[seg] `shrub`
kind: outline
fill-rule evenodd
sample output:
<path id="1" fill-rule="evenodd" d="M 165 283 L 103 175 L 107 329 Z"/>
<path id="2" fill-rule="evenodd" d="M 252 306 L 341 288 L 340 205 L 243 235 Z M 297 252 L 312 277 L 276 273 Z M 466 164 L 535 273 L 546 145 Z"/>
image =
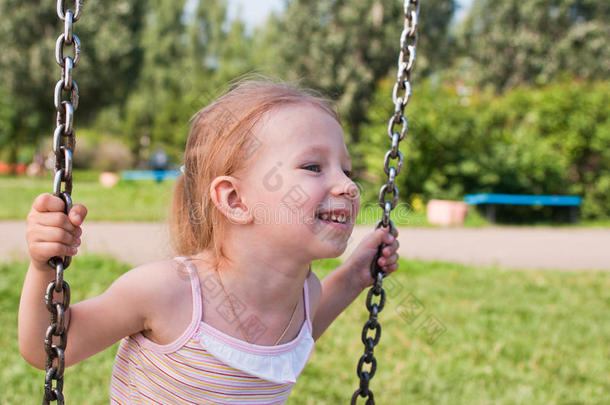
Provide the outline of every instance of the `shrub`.
<path id="1" fill-rule="evenodd" d="M 92 166 L 93 169 L 105 171 L 113 171 L 115 172 L 131 168 L 133 164 L 133 158 L 128 148 L 121 142 L 114 140 L 109 140 L 100 143 L 96 151 Z"/>
<path id="2" fill-rule="evenodd" d="M 610 216 L 610 82 L 595 83 L 567 81 L 540 88 L 519 88 L 499 96 L 475 92 L 459 95 L 456 86 L 419 83 L 407 110 L 409 129 L 407 137 L 401 144 L 401 151 L 405 157 L 405 166 L 399 178 L 399 187 L 402 195 L 409 200 L 415 194 L 422 194 L 426 200 L 432 198 L 461 199 L 465 194 L 483 192 L 525 194 L 574 194 L 583 196 L 582 217 L 604 219 Z M 367 165 L 373 173 L 383 174 L 380 169 L 385 149 L 390 143 L 386 135 L 387 120 L 393 108 L 390 98 L 392 82 L 385 81 L 380 83 L 374 109 L 370 111 L 369 137 L 360 147 L 370 151 Z"/>
<path id="3" fill-rule="evenodd" d="M 97 145 L 91 140 L 85 137 L 79 136 L 81 134 L 79 133 L 76 138 L 76 142 L 75 149 L 73 156 L 73 162 L 74 168 L 81 169 L 92 169 L 95 156 L 97 152 Z"/>

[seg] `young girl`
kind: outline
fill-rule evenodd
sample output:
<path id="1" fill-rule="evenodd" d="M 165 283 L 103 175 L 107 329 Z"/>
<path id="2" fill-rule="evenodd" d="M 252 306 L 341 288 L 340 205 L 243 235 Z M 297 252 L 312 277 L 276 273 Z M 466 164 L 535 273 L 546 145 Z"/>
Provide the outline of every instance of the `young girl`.
<path id="1" fill-rule="evenodd" d="M 101 295 L 70 306 L 67 314 L 69 322 L 65 366 L 75 364 L 121 340 L 115 361 L 111 383 L 111 403 L 198 404 L 283 404 L 310 356 L 316 340 L 334 320 L 372 281 L 369 268 L 380 243 L 387 244 L 378 262 L 388 274 L 397 269 L 397 238 L 384 227 L 369 234 L 342 265 L 321 281 L 311 272 L 311 261 L 340 256 L 347 246 L 359 208 L 358 190 L 351 179 L 351 164 L 338 117 L 326 100 L 292 85 L 246 80 L 195 115 L 185 150 L 183 173 L 176 182 L 171 222 L 171 239 L 178 256 L 173 259 L 142 265 L 122 275 Z M 19 342 L 22 355 L 32 365 L 44 369 L 45 353 L 42 345 L 50 317 L 42 298 L 46 287 L 55 276 L 47 261 L 52 256 L 74 256 L 80 243 L 81 227 L 87 211 L 83 205 L 75 205 L 66 217 L 62 200 L 46 193 L 35 199 L 27 221 L 27 238 L 31 260 L 23 288 L 19 313 Z"/>

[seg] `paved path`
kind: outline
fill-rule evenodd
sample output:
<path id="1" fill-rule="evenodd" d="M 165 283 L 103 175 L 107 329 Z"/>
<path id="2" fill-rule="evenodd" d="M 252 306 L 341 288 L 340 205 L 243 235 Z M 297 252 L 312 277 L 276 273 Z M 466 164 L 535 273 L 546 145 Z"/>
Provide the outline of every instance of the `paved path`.
<path id="1" fill-rule="evenodd" d="M 496 265 L 504 268 L 525 269 L 590 270 L 610 270 L 610 229 L 570 228 L 489 227 L 483 228 L 409 228 L 399 228 L 400 252 L 401 257 L 454 262 L 476 265 Z M 171 253 L 168 242 L 166 225 L 157 223 L 118 223 L 90 222 L 85 224 L 81 252 L 108 254 L 133 265 L 170 257 Z M 0 221 L 0 262 L 27 258 L 24 221 Z M 359 227 L 355 229 L 343 258 L 350 254 L 360 241 L 373 227 Z"/>

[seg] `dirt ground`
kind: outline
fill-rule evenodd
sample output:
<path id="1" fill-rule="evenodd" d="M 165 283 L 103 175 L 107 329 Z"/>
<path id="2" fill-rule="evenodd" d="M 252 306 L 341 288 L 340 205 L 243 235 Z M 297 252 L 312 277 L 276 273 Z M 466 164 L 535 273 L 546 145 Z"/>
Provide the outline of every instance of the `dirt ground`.
<path id="1" fill-rule="evenodd" d="M 610 270 L 610 229 L 578 228 L 508 227 L 462 228 L 409 228 L 399 228 L 400 256 L 404 258 L 415 258 L 428 261 L 440 261 L 455 262 L 473 265 L 496 265 L 502 268 L 515 269 L 596 270 Z M 84 225 L 81 252 L 108 254 L 135 266 L 147 262 L 171 257 L 166 225 L 157 223 L 119 223 L 91 222 Z M 24 260 L 28 258 L 25 237 L 25 221 L 0 221 L 0 261 Z M 373 230 L 373 226 L 357 226 L 342 258 L 347 257 L 365 235 Z"/>

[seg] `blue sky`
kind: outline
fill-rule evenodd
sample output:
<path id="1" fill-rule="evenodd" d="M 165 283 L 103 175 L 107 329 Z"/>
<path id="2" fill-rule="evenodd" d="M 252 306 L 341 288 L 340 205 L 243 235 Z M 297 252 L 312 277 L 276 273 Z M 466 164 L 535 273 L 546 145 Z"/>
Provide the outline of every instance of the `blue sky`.
<path id="1" fill-rule="evenodd" d="M 283 9 L 284 0 L 229 0 L 229 15 L 231 19 L 236 16 L 239 10 L 241 10 L 241 16 L 246 22 L 250 28 L 261 23 L 266 19 L 267 15 L 273 11 L 279 11 Z"/>
<path id="2" fill-rule="evenodd" d="M 266 19 L 267 15 L 273 11 L 281 11 L 285 0 L 229 0 L 229 11 L 230 19 L 237 15 L 239 9 L 241 12 L 241 16 L 246 22 L 250 29 L 251 28 L 261 23 Z M 458 10 L 456 16 L 458 19 L 462 19 L 473 0 L 457 0 L 458 6 Z M 425 7 L 425 0 L 421 5 Z"/>

